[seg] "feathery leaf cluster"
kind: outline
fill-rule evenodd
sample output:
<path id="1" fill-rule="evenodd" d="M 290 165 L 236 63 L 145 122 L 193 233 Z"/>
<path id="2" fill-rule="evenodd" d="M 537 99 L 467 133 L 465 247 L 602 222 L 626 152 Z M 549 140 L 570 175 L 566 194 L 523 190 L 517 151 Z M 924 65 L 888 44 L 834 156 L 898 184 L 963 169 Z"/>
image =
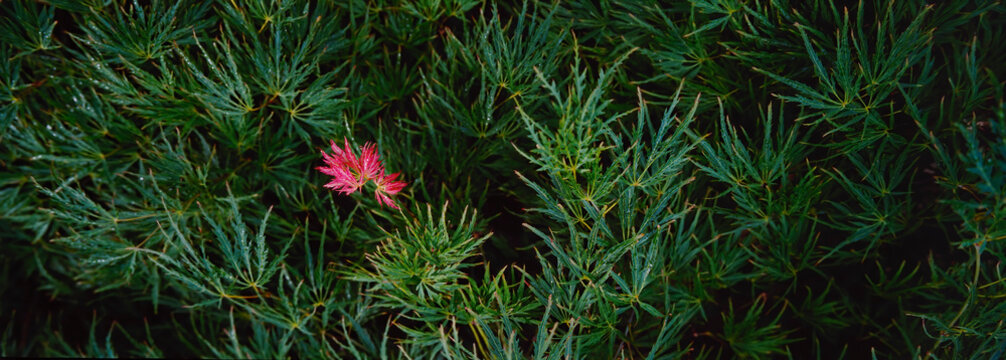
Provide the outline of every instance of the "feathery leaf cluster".
<path id="1" fill-rule="evenodd" d="M 0 356 L 128 357 L 483 359 L 868 358 L 996 359 L 1006 356 L 1006 82 L 1006 8 L 1000 1 L 788 0 L 592 1 L 360 0 L 338 1 L 276 0 L 0 0 L 0 227 L 3 231 L 0 295 Z M 338 138 L 350 153 L 320 156 Z M 378 184 L 377 197 L 355 192 L 369 179 Z M 364 145 L 363 164 L 348 144 Z"/>

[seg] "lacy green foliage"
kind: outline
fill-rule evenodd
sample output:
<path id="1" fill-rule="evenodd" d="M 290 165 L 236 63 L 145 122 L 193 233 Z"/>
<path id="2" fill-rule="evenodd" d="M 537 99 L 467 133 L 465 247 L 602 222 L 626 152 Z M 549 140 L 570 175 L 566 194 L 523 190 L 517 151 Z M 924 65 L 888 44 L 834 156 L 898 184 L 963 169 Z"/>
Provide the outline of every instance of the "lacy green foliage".
<path id="1" fill-rule="evenodd" d="M 418 212 L 414 222 L 408 225 L 403 234 L 390 234 L 385 241 L 366 257 L 370 266 L 362 266 L 347 273 L 346 278 L 367 284 L 374 283 L 367 290 L 382 300 L 381 306 L 396 308 L 403 306 L 414 313 L 405 315 L 425 322 L 444 321 L 444 314 L 437 310 L 453 308 L 456 313 L 468 304 L 450 304 L 451 300 L 459 300 L 455 294 L 464 289 L 464 284 L 473 282 L 461 271 L 472 266 L 464 261 L 476 255 L 476 250 L 490 234 L 480 237 L 473 237 L 474 221 L 466 223 L 464 214 L 457 224 L 451 224 L 454 229 L 449 229 L 445 215 L 448 206 L 444 205 L 439 220 L 433 218 L 428 207 L 426 216 Z"/>
<path id="2" fill-rule="evenodd" d="M 1006 357 L 1006 196 L 1005 7 L 997 0 L 935 2 L 872 0 L 858 2 L 765 0 L 490 2 L 459 0 L 395 1 L 220 0 L 216 1 L 0 0 L 0 227 L 3 231 L 0 295 L 0 356 L 115 357 L 506 359 L 843 358 L 991 359 Z M 323 188 L 320 151 L 343 136 L 356 145 L 374 141 L 386 168 L 409 184 L 394 198 L 404 211 L 380 206 L 370 194 L 337 195 Z"/>

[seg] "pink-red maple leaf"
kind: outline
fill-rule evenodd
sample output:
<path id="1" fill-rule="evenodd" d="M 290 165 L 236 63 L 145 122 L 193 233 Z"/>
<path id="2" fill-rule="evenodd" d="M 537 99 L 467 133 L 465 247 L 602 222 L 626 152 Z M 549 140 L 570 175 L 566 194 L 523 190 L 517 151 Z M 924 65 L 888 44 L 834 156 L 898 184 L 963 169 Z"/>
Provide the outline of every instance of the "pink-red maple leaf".
<path id="1" fill-rule="evenodd" d="M 375 145 L 371 143 L 367 143 L 360 147 L 360 154 L 359 158 L 351 149 L 348 140 L 344 138 L 344 147 L 340 148 L 335 142 L 331 141 L 332 154 L 321 151 L 322 156 L 326 166 L 316 167 L 319 171 L 327 175 L 332 176 L 332 180 L 323 186 L 346 195 L 354 193 L 365 185 L 368 181 L 372 181 L 376 184 L 375 197 L 381 206 L 387 205 L 395 209 L 399 208 L 391 198 L 404 188 L 407 184 L 402 181 L 396 181 L 399 173 L 385 175 L 385 170 Z"/>

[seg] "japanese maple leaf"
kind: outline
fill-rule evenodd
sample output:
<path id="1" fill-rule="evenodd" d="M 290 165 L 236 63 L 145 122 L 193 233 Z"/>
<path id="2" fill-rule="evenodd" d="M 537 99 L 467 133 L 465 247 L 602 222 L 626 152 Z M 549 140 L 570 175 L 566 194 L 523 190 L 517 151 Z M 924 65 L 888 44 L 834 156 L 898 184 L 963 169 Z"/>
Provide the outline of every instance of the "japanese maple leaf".
<path id="1" fill-rule="evenodd" d="M 325 166 L 316 167 L 319 171 L 332 177 L 331 181 L 323 186 L 345 195 L 351 194 L 362 188 L 368 181 L 372 181 L 376 184 L 375 197 L 381 206 L 387 205 L 395 209 L 399 208 L 391 197 L 395 195 L 408 184 L 402 181 L 396 181 L 399 173 L 386 175 L 384 167 L 375 145 L 371 143 L 367 143 L 360 147 L 360 153 L 359 157 L 351 150 L 348 140 L 344 138 L 344 145 L 341 149 L 334 141 L 330 141 L 332 151 L 331 155 L 322 150 L 321 152 Z"/>

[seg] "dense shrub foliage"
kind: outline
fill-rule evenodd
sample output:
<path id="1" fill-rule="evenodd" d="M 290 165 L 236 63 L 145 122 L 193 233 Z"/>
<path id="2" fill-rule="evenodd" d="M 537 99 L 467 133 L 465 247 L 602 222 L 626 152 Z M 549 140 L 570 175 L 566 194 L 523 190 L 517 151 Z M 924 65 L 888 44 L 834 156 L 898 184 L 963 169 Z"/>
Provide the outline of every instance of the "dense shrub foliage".
<path id="1" fill-rule="evenodd" d="M 300 0 L 0 0 L 0 272 L 0 356 L 467 359 L 880 358 L 999 359 L 1006 357 L 1006 182 L 1006 7 L 998 1 L 832 0 L 547 1 L 393 0 L 306 1 Z M 333 140 L 353 152 L 370 141 L 370 154 L 335 153 L 346 159 L 381 157 L 367 184 L 324 188 L 343 162 L 323 160 Z"/>

